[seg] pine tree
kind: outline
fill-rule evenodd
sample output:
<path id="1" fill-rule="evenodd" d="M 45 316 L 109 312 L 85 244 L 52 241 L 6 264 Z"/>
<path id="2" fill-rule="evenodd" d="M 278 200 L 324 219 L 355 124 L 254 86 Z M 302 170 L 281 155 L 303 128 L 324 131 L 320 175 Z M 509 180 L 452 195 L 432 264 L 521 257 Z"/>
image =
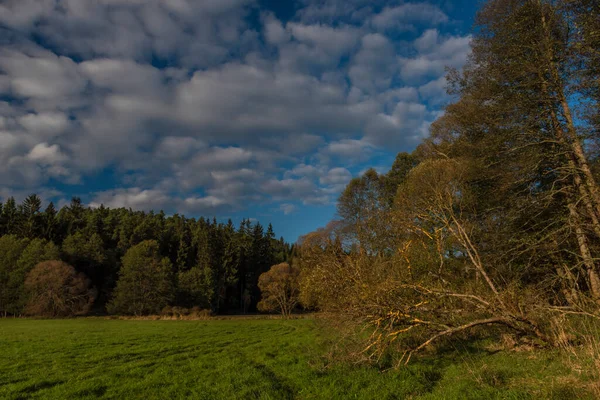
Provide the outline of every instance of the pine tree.
<path id="1" fill-rule="evenodd" d="M 30 194 L 23 202 L 21 206 L 22 220 L 21 224 L 22 236 L 30 238 L 34 238 L 39 234 L 40 226 L 40 221 L 41 199 L 35 194 Z"/>
<path id="2" fill-rule="evenodd" d="M 57 222 L 56 218 L 57 212 L 53 203 L 54 202 L 50 202 L 44 211 L 42 217 L 42 237 L 48 240 L 52 241 L 56 241 L 57 229 Z"/>
<path id="3" fill-rule="evenodd" d="M 15 199 L 13 197 L 9 197 L 6 201 L 3 208 L 2 213 L 3 219 L 5 226 L 5 234 L 17 234 L 19 226 L 19 213 L 18 213 Z"/>

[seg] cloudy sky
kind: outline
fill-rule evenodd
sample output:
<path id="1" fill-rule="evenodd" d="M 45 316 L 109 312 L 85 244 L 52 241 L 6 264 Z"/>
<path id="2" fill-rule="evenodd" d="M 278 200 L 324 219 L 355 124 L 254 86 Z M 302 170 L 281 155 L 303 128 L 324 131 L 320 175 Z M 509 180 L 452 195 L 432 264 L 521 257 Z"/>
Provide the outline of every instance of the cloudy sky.
<path id="1" fill-rule="evenodd" d="M 246 216 L 275 226 L 275 232 L 291 240 L 326 223 L 334 215 L 336 198 L 350 178 L 371 166 L 386 172 L 398 151 L 411 151 L 427 134 L 428 128 L 448 100 L 444 91 L 444 67 L 461 67 L 469 53 L 469 32 L 476 6 L 475 0 L 418 2 L 358 0 L 4 0 L 0 2 L 0 200 L 35 192 L 60 205 L 77 195 L 88 204 L 183 213 L 190 216 L 210 216 L 237 221 Z"/>

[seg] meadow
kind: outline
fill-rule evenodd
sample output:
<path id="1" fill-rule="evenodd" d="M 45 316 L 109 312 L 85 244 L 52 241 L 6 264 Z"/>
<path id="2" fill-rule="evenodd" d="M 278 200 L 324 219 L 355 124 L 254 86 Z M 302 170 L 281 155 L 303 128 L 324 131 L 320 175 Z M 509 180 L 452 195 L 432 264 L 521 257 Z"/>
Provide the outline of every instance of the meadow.
<path id="1" fill-rule="evenodd" d="M 372 367 L 329 362 L 322 357 L 326 349 L 326 338 L 313 319 L 284 320 L 234 320 L 173 321 L 123 320 L 94 318 L 59 320 L 0 319 L 0 399 L 81 399 L 102 398 L 125 399 L 176 399 L 180 398 L 219 399 L 463 399 L 594 398 L 586 383 L 586 371 L 575 370 L 555 351 L 519 352 L 491 351 L 483 346 L 470 346 L 414 359 L 407 367 L 384 372 Z"/>

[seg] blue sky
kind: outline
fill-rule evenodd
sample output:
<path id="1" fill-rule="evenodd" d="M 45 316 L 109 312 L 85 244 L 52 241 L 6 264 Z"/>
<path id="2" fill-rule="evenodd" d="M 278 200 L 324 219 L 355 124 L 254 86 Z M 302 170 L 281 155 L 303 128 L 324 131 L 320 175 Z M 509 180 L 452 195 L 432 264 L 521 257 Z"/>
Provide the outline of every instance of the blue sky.
<path id="1" fill-rule="evenodd" d="M 336 198 L 349 180 L 371 166 L 386 172 L 398 151 L 411 151 L 428 133 L 429 124 L 439 116 L 448 99 L 444 91 L 444 66 L 462 67 L 469 53 L 469 32 L 476 6 L 474 1 L 413 2 L 366 0 L 10 0 L 0 3 L 0 201 L 10 196 L 20 199 L 32 191 L 60 205 L 79 195 L 86 204 L 149 210 L 237 220 L 249 217 L 274 226 L 276 233 L 290 240 L 326 224 L 334 215 Z"/>

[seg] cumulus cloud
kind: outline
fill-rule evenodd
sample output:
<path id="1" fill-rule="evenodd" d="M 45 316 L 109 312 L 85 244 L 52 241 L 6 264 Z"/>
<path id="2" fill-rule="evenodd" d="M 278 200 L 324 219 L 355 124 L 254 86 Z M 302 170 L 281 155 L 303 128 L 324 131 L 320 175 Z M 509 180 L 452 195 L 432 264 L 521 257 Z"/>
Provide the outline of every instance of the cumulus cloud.
<path id="1" fill-rule="evenodd" d="M 9 93 L 15 96 L 31 99 L 33 106 L 37 105 L 36 109 L 42 109 L 53 106 L 58 108 L 77 105 L 81 104 L 79 95 L 85 86 L 86 82 L 82 76 L 76 63 L 68 57 L 55 55 L 51 52 L 38 47 L 18 49 L 11 46 L 0 48 L 0 69 L 10 77 Z"/>
<path id="2" fill-rule="evenodd" d="M 445 76 L 443 76 L 435 80 L 430 81 L 423 85 L 418 88 L 418 91 L 422 99 L 429 101 L 430 103 L 437 104 L 444 103 L 448 98 L 446 91 L 447 85 L 448 83 Z"/>
<path id="3" fill-rule="evenodd" d="M 345 168 L 341 167 L 337 167 L 329 170 L 326 175 L 320 177 L 320 183 L 326 185 L 345 185 L 349 182 L 353 175 Z"/>
<path id="4" fill-rule="evenodd" d="M 280 205 L 279 209 L 286 215 L 292 214 L 293 213 L 297 210 L 297 206 L 293 204 L 285 203 L 284 203 Z"/>
<path id="5" fill-rule="evenodd" d="M 215 214 L 226 209 L 230 206 L 225 199 L 221 199 L 214 196 L 192 196 L 188 197 L 174 196 L 160 189 L 144 189 L 137 187 L 130 188 L 122 188 L 106 191 L 96 193 L 89 205 L 95 208 L 101 205 L 113 208 L 129 208 L 148 211 L 162 209 L 173 209 L 182 212 Z"/>
<path id="6" fill-rule="evenodd" d="M 14 191 L 43 189 L 53 181 L 82 184 L 66 191 L 88 195 L 90 203 L 146 209 L 163 208 L 213 213 L 264 202 L 281 203 L 281 212 L 292 213 L 299 204 L 330 204 L 354 173 L 379 155 L 412 148 L 423 138 L 444 101 L 444 66 L 460 67 L 468 56 L 470 36 L 450 35 L 443 27 L 451 21 L 441 9 L 429 3 L 391 3 L 380 0 L 302 0 L 293 17 L 285 20 L 251 0 L 100 0 L 91 2 L 75 0 L 10 0 L 0 5 L 0 22 L 9 34 L 0 40 L 0 183 Z M 96 192 L 93 180 L 109 169 L 117 178 L 114 189 Z M 404 30 L 412 32 L 405 39 L 397 40 Z"/>
<path id="7" fill-rule="evenodd" d="M 278 45 L 287 42 L 290 38 L 290 33 L 283 27 L 282 22 L 275 17 L 271 12 L 267 14 L 263 15 L 263 20 L 264 26 L 263 31 L 267 42 L 274 45 Z"/>
<path id="8" fill-rule="evenodd" d="M 404 132 L 404 143 L 410 147 L 414 147 L 423 139 L 427 136 L 428 132 L 429 126 L 436 116 L 435 112 L 429 110 L 424 104 L 412 102 L 399 102 L 391 114 L 379 114 L 370 124 L 366 129 L 368 139 L 371 143 L 382 146 L 385 144 L 389 137 L 393 137 L 394 133 Z"/>
<path id="9" fill-rule="evenodd" d="M 43 112 L 38 114 L 30 113 L 22 116 L 18 118 L 18 122 L 29 132 L 45 137 L 51 137 L 67 130 L 69 125 L 68 119 L 64 113 L 56 112 Z"/>
<path id="10" fill-rule="evenodd" d="M 396 53 L 394 48 L 389 39 L 382 35 L 377 33 L 369 33 L 362 38 L 361 47 L 357 54 L 353 57 L 353 64 L 350 68 L 349 72 L 349 76 L 354 86 L 365 91 L 370 92 L 382 91 L 388 89 L 395 74 L 398 66 L 395 59 Z"/>
<path id="11" fill-rule="evenodd" d="M 51 165 L 55 164 L 60 163 L 66 160 L 66 156 L 62 153 L 59 146 L 55 144 L 53 145 L 49 145 L 46 143 L 39 143 L 30 151 L 26 157 L 28 159 L 42 164 Z"/>
<path id="12" fill-rule="evenodd" d="M 145 189 L 135 187 L 124 189 L 116 189 L 97 193 L 93 200 L 89 203 L 91 207 L 98 207 L 103 204 L 108 207 L 117 208 L 121 207 L 148 210 L 153 208 L 158 209 L 166 207 L 171 199 L 164 193 L 158 190 Z"/>
<path id="13" fill-rule="evenodd" d="M 373 152 L 375 150 L 373 145 L 366 140 L 346 139 L 332 142 L 322 149 L 320 155 L 328 159 L 342 160 L 347 164 L 359 163 L 370 159 Z"/>
<path id="14" fill-rule="evenodd" d="M 436 6 L 428 3 L 406 3 L 395 7 L 386 7 L 379 13 L 373 16 L 371 20 L 372 25 L 377 29 L 383 31 L 395 30 L 404 31 L 414 30 L 416 24 L 422 24 L 435 25 L 447 22 L 449 19 L 447 15 Z"/>
<path id="15" fill-rule="evenodd" d="M 309 44 L 319 48 L 326 52 L 340 55 L 350 51 L 356 45 L 360 32 L 357 28 L 346 26 L 336 28 L 321 24 L 307 25 L 295 23 L 289 23 L 287 26 L 293 37 L 300 42 Z"/>
<path id="16" fill-rule="evenodd" d="M 202 1 L 187 1 L 152 0 L 142 1 L 120 0 L 83 1 L 75 0 L 64 0 L 22 1 L 12 0 L 0 7 L 0 23 L 26 34 L 35 33 L 43 36 L 45 41 L 54 47 L 63 49 L 82 58 L 106 57 L 119 59 L 130 58 L 139 61 L 149 61 L 154 57 L 165 59 L 176 58 L 183 64 L 196 67 L 205 67 L 222 62 L 247 27 L 245 18 L 249 10 L 246 5 L 251 4 L 250 0 Z"/>
<path id="17" fill-rule="evenodd" d="M 440 35 L 438 29 L 426 30 L 415 42 L 414 46 L 418 53 L 417 57 L 399 57 L 400 69 L 400 76 L 407 82 L 423 82 L 424 79 L 438 79 L 443 76 L 446 67 L 460 68 L 465 63 L 470 52 L 471 36 L 444 36 Z"/>

